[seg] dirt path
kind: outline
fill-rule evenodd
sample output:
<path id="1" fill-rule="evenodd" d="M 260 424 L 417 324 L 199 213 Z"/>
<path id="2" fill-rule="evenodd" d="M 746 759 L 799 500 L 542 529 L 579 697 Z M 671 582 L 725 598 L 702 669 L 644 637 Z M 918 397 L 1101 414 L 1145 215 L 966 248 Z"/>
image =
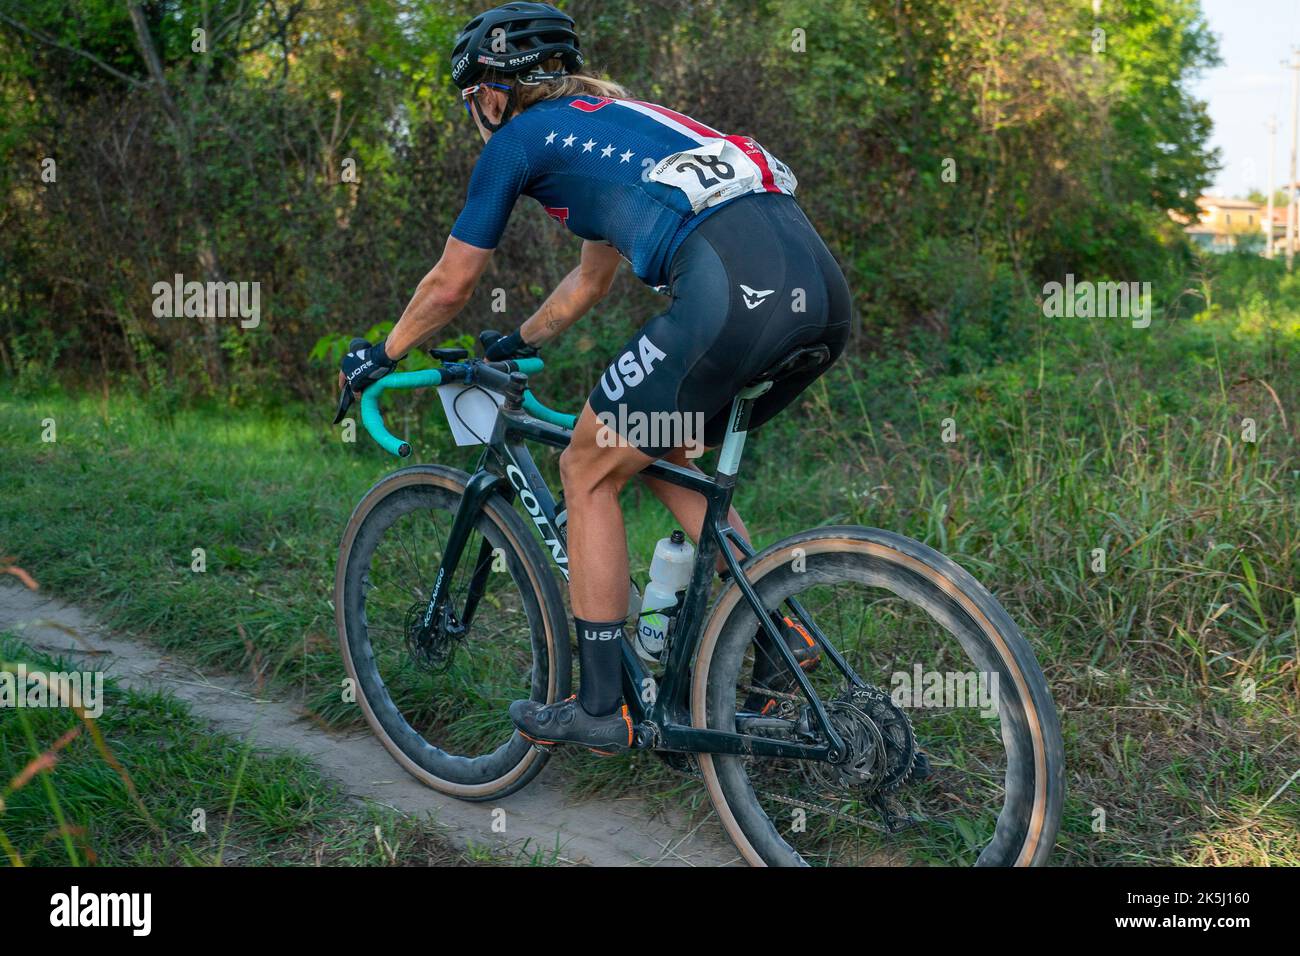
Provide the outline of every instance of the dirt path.
<path id="1" fill-rule="evenodd" d="M 517 849 L 531 838 L 533 848 L 555 848 L 558 839 L 563 860 L 605 866 L 638 865 L 723 865 L 740 861 L 711 815 L 692 831 L 678 821 L 652 820 L 643 802 L 632 798 L 574 801 L 553 783 L 549 769 L 520 792 L 494 803 L 470 804 L 436 793 L 407 776 L 368 731 L 350 735 L 330 734 L 307 719 L 289 700 L 258 698 L 249 684 L 234 678 L 209 676 L 143 642 L 106 632 L 87 612 L 16 584 L 0 583 L 0 629 L 11 630 L 32 647 L 89 661 L 128 688 L 160 689 L 188 703 L 195 714 L 222 731 L 241 739 L 255 739 L 260 747 L 293 751 L 306 756 L 353 797 L 369 799 L 411 814 L 429 814 L 449 829 L 448 837 L 454 844 L 499 845 Z M 493 810 L 498 807 L 506 810 L 506 833 L 492 832 Z"/>

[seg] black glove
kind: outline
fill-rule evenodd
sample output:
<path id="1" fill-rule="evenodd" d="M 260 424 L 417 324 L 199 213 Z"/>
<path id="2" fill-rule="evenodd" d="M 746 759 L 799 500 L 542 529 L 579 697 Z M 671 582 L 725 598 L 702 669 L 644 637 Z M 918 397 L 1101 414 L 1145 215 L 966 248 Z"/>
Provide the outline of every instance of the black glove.
<path id="1" fill-rule="evenodd" d="M 480 334 L 480 343 L 485 347 L 485 355 L 488 361 L 502 361 L 511 359 L 532 357 L 538 355 L 538 348 L 525 344 L 518 330 L 506 335 L 488 329 Z"/>
<path id="2" fill-rule="evenodd" d="M 374 345 L 361 338 L 355 338 L 350 342 L 348 351 L 341 359 L 340 368 L 347 382 L 340 399 L 334 423 L 339 423 L 352 403 L 354 395 L 360 392 L 369 384 L 385 376 L 395 368 L 396 361 L 388 357 L 384 349 L 384 340 Z"/>
<path id="3" fill-rule="evenodd" d="M 384 340 L 374 345 L 364 339 L 356 338 L 351 341 L 348 352 L 342 358 L 340 368 L 353 392 L 359 393 L 369 384 L 383 377 L 393 370 L 397 363 L 386 354 Z"/>

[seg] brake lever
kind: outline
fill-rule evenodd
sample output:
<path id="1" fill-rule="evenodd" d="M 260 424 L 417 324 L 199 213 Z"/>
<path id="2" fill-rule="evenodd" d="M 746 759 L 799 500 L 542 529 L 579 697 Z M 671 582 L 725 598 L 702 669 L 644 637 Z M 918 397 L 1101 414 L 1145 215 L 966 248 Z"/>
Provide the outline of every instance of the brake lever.
<path id="1" fill-rule="evenodd" d="M 336 425 L 340 423 L 353 402 L 354 398 L 351 387 L 345 384 L 340 395 L 337 411 L 333 423 Z"/>

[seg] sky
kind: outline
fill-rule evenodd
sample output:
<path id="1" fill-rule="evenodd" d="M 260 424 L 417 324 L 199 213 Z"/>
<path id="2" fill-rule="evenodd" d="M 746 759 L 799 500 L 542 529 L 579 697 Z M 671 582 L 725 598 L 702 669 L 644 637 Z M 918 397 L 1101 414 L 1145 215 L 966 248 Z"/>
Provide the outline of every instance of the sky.
<path id="1" fill-rule="evenodd" d="M 1198 97 L 1207 101 L 1214 128 L 1211 144 L 1220 149 L 1223 167 L 1211 192 L 1218 195 L 1242 197 L 1252 189 L 1266 190 L 1268 177 L 1268 121 L 1274 115 L 1278 125 L 1275 152 L 1275 182 L 1279 185 L 1286 181 L 1291 133 L 1291 73 L 1281 64 L 1289 59 L 1292 47 L 1300 42 L 1300 0 L 1201 0 L 1209 28 L 1219 37 L 1221 66 L 1206 71 L 1191 88 Z"/>

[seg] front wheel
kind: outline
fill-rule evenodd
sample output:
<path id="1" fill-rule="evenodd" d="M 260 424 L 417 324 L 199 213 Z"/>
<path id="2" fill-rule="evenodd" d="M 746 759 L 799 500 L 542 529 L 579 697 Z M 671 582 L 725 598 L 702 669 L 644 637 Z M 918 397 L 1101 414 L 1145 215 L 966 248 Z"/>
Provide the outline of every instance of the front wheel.
<path id="1" fill-rule="evenodd" d="M 345 665 L 369 726 L 405 770 L 434 789 L 467 800 L 490 800 L 518 790 L 538 773 L 547 758 L 519 735 L 506 714 L 512 699 L 553 702 L 569 695 L 570 661 L 567 621 L 559 592 L 542 552 L 515 511 L 497 494 L 490 497 L 480 512 L 449 584 L 447 612 L 435 619 L 425 613 L 434 583 L 443 570 L 443 548 L 470 476 L 442 466 L 414 466 L 385 477 L 371 489 L 354 510 L 342 540 L 335 585 L 336 620 Z"/>
<path id="2" fill-rule="evenodd" d="M 1064 755 L 1059 723 L 1045 679 L 1029 644 L 993 596 L 954 562 L 919 542 L 888 532 L 860 527 L 829 527 L 801 533 L 769 547 L 746 562 L 745 573 L 764 606 L 817 634 L 842 657 L 824 650 L 808 681 L 849 751 L 838 763 L 701 754 L 700 767 L 720 821 L 744 857 L 754 865 L 1042 865 L 1053 847 L 1064 797 Z M 779 737 L 812 745 L 826 741 L 807 696 L 788 670 L 756 687 L 754 665 L 756 616 L 734 584 L 719 597 L 701 638 L 692 684 L 692 722 L 695 727 Z"/>

